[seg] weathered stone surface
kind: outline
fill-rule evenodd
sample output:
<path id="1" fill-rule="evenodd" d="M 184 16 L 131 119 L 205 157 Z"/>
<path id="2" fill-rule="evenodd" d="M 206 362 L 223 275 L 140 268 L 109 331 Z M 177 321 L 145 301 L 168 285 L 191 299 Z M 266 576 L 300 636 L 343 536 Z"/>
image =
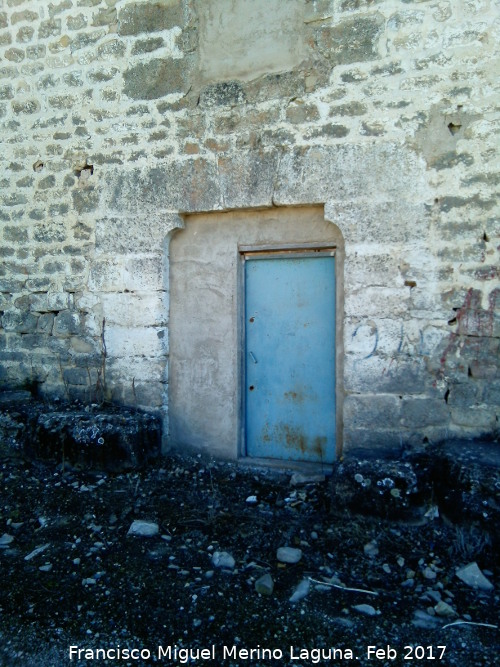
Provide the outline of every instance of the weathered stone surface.
<path id="1" fill-rule="evenodd" d="M 8 311 L 3 314 L 2 321 L 2 325 L 5 330 L 25 334 L 34 332 L 36 329 L 38 319 L 36 315 L 32 313 Z"/>
<path id="2" fill-rule="evenodd" d="M 347 396 L 344 404 L 345 412 L 345 418 L 351 428 L 370 428 L 374 426 L 378 423 L 383 423 L 386 428 L 397 427 L 400 421 L 401 401 L 398 396 L 390 394 L 380 394 L 371 396 L 361 396 L 351 395 Z"/>
<path id="3" fill-rule="evenodd" d="M 352 63 L 374 60 L 378 54 L 378 43 L 384 22 L 383 18 L 380 14 L 346 19 L 334 27 L 320 29 L 318 37 L 318 51 L 334 65 L 344 65 Z"/>
<path id="4" fill-rule="evenodd" d="M 125 85 L 123 91 L 129 98 L 147 100 L 157 99 L 173 93 L 184 92 L 187 88 L 187 63 L 182 59 L 174 59 L 157 59 L 130 67 L 123 75 Z"/>
<path id="5" fill-rule="evenodd" d="M 93 187 L 77 189 L 72 190 L 73 205 L 76 211 L 80 213 L 87 213 L 93 211 L 97 208 L 99 201 L 99 191 Z"/>
<path id="6" fill-rule="evenodd" d="M 306 200 L 312 203 L 338 200 L 346 197 L 357 200 L 359 192 L 363 191 L 363 198 L 372 196 L 379 201 L 383 195 L 391 200 L 395 193 L 410 188 L 422 191 L 425 181 L 421 165 L 409 153 L 394 145 L 385 144 L 381 146 L 353 146 L 296 148 L 286 153 L 280 162 L 274 197 L 275 204 L 291 204 Z M 384 170 L 387 177 L 382 184 L 377 175 L 380 169 Z"/>
<path id="7" fill-rule="evenodd" d="M 14 95 L 13 89 L 11 85 L 7 84 L 0 87 L 0 99 L 11 99 L 15 96 Z"/>
<path id="8" fill-rule="evenodd" d="M 183 17 L 183 8 L 181 0 L 160 0 L 154 3 L 146 2 L 135 2 L 125 6 L 119 11 L 118 18 L 118 33 L 123 36 L 167 30 L 176 26 L 182 26 L 184 22 Z"/>
<path id="9" fill-rule="evenodd" d="M 158 253 L 168 233 L 176 227 L 182 226 L 182 219 L 176 214 L 164 214 L 158 215 L 150 214 L 155 221 L 150 234 L 145 239 L 142 227 L 135 216 L 99 218 L 96 222 L 95 232 L 96 248 L 96 253 L 106 253 L 127 255 L 139 252 L 144 253 Z"/>
<path id="10" fill-rule="evenodd" d="M 116 23 L 117 19 L 117 12 L 116 8 L 111 6 L 112 7 L 101 8 L 94 14 L 92 24 L 94 26 L 103 26 L 112 25 Z"/>
<path id="11" fill-rule="evenodd" d="M 312 130 L 307 133 L 308 138 L 312 139 L 323 136 L 328 137 L 343 138 L 349 134 L 349 129 L 345 126 L 332 123 L 328 123 L 318 128 L 319 129 Z"/>
<path id="12" fill-rule="evenodd" d="M 13 62 L 21 62 L 25 57 L 25 53 L 23 50 L 16 48 L 12 48 L 5 51 L 5 58 Z"/>
<path id="13" fill-rule="evenodd" d="M 227 82 L 210 85 L 203 90 L 200 96 L 200 103 L 208 107 L 215 106 L 233 106 L 241 104 L 245 102 L 245 95 L 243 87 L 236 81 L 229 81 Z"/>
<path id="14" fill-rule="evenodd" d="M 478 589 L 485 591 L 489 591 L 493 590 L 494 586 L 484 575 L 479 568 L 476 562 L 473 562 L 461 568 L 456 571 L 456 576 L 469 586 Z"/>
<path id="15" fill-rule="evenodd" d="M 110 58 L 121 58 L 124 54 L 126 50 L 126 44 L 120 40 L 116 39 L 112 39 L 99 45 L 97 51 L 98 55 L 101 59 L 106 60 Z"/>
<path id="16" fill-rule="evenodd" d="M 215 551 L 212 557 L 212 562 L 215 567 L 224 569 L 228 569 L 232 570 L 235 566 L 235 560 L 233 556 L 227 552 L 223 551 Z"/>
<path id="17" fill-rule="evenodd" d="M 377 459 L 369 460 L 348 459 L 336 466 L 332 479 L 333 493 L 333 501 L 336 507 L 369 513 L 389 518 L 423 519 L 431 494 L 431 480 L 427 478 L 425 468 L 422 472 L 409 462 L 396 462 Z"/>
<path id="18" fill-rule="evenodd" d="M 82 324 L 80 314 L 77 312 L 69 310 L 62 310 L 56 317 L 54 323 L 54 335 L 62 337 L 67 337 L 73 335 L 77 335 L 82 333 Z"/>
<path id="19" fill-rule="evenodd" d="M 422 398 L 412 398 L 403 399 L 401 407 L 401 424 L 409 428 L 418 427 L 423 427 L 431 425 L 437 425 L 447 421 L 449 414 L 449 409 L 444 399 L 438 400 Z"/>
<path id="20" fill-rule="evenodd" d="M 200 70 L 203 81 L 223 81 L 236 78 L 244 80 L 254 79 L 259 75 L 290 70 L 300 63 L 305 54 L 304 37 L 301 28 L 304 10 L 303 3 L 297 0 L 288 0 L 286 5 L 278 0 L 256 0 L 250 4 L 244 0 L 235 0 L 229 5 L 223 0 L 214 0 L 210 4 L 197 0 L 196 7 L 200 22 Z M 272 21 L 267 20 L 272 15 Z"/>
<path id="21" fill-rule="evenodd" d="M 128 535 L 143 537 L 153 537 L 159 534 L 159 527 L 157 523 L 141 520 L 134 520 L 131 525 L 127 534 Z"/>
<path id="22" fill-rule="evenodd" d="M 61 19 L 47 19 L 49 20 L 42 21 L 39 27 L 38 32 L 38 38 L 41 39 L 59 35 L 61 32 Z"/>
<path id="23" fill-rule="evenodd" d="M 434 451 L 436 461 L 434 465 L 435 492 L 437 501 L 443 514 L 456 523 L 465 522 L 479 526 L 491 534 L 496 541 L 500 540 L 499 524 L 500 516 L 500 452 L 497 441 L 481 441 L 472 443 L 468 441 L 458 441 L 443 444 Z"/>
<path id="24" fill-rule="evenodd" d="M 218 161 L 218 169 L 222 191 L 223 207 L 229 209 L 242 207 L 243 202 L 251 206 L 268 206 L 272 205 L 274 175 L 278 164 L 279 156 L 278 152 L 260 152 L 249 154 L 241 153 L 237 156 L 221 157 Z"/>
<path id="25" fill-rule="evenodd" d="M 137 40 L 134 44 L 132 48 L 131 54 L 134 55 L 151 52 L 163 46 L 164 42 L 163 38 L 159 37 L 142 40 Z"/>
<path id="26" fill-rule="evenodd" d="M 299 562 L 302 557 L 302 550 L 300 549 L 286 546 L 284 547 L 279 547 L 276 553 L 276 557 L 279 562 L 290 564 L 294 564 Z"/>
<path id="27" fill-rule="evenodd" d="M 183 161 L 145 170 L 135 170 L 124 175 L 118 172 L 112 176 L 108 184 L 109 207 L 117 212 L 150 210 L 157 211 L 163 209 L 170 211 L 181 210 L 193 211 L 218 209 L 220 202 L 220 188 L 214 164 L 202 158 L 193 158 Z"/>
<path id="28" fill-rule="evenodd" d="M 33 399 L 31 392 L 27 390 L 13 390 L 9 391 L 4 391 L 0 392 L 0 405 L 2 409 L 6 407 L 14 407 L 19 404 L 32 401 Z"/>
<path id="29" fill-rule="evenodd" d="M 428 513 L 429 507 L 436 506 L 439 514 L 458 525 L 473 526 L 483 531 L 496 544 L 500 541 L 499 520 L 500 494 L 500 450 L 496 441 L 450 441 L 439 445 L 434 445 L 410 454 L 404 459 L 391 461 L 374 458 L 361 460 L 349 458 L 336 465 L 332 479 L 334 505 L 338 507 L 393 519 L 430 520 L 437 514 Z"/>
<path id="30" fill-rule="evenodd" d="M 260 577 L 255 581 L 255 589 L 257 593 L 268 596 L 272 595 L 274 588 L 274 582 L 270 574 L 266 573 Z"/>
<path id="31" fill-rule="evenodd" d="M 142 467 L 159 456 L 161 431 L 160 420 L 151 414 L 115 408 L 106 408 L 95 405 L 90 409 L 84 410 L 75 406 L 65 405 L 50 408 L 45 404 L 31 400 L 28 392 L 9 392 L 6 398 L 0 399 L 0 439 L 3 453 L 9 451 L 10 455 L 50 459 L 83 468 L 98 469 L 116 472 Z"/>

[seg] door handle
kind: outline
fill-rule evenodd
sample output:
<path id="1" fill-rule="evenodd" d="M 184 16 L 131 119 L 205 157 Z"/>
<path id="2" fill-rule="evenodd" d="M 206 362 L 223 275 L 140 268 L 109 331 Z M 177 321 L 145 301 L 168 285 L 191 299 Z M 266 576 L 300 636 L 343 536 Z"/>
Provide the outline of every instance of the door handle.
<path id="1" fill-rule="evenodd" d="M 253 353 L 254 352 L 249 351 L 249 355 L 254 363 L 256 364 L 258 363 Z"/>

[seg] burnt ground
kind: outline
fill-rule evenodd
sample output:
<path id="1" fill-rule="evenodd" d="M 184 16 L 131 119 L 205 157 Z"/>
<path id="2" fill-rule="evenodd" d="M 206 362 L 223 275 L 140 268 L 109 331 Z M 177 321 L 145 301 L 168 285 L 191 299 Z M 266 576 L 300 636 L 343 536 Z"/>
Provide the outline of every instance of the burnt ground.
<path id="1" fill-rule="evenodd" d="M 378 665 L 435 664 L 469 666 L 499 664 L 500 564 L 487 535 L 471 527 L 456 527 L 437 515 L 418 526 L 350 514 L 333 507 L 330 481 L 291 487 L 289 474 L 248 468 L 196 458 L 169 457 L 140 472 L 114 474 L 84 472 L 37 461 L 9 460 L 0 465 L 0 584 L 0 665 L 22 666 L 188 664 L 181 650 L 176 660 L 158 656 L 158 647 L 191 649 L 190 665 L 292 665 L 333 664 Z M 484 592 L 469 587 L 456 576 L 456 568 L 474 561 L 495 585 L 494 591 Z M 158 523 L 159 534 L 149 537 L 127 535 L 132 522 L 138 519 Z M 278 563 L 275 550 L 283 545 L 302 549 L 303 555 L 297 564 Z M 271 595 L 257 594 L 254 582 L 265 573 L 271 574 L 275 586 Z M 234 556 L 235 568 L 214 567 L 212 555 L 224 551 Z M 309 592 L 295 603 L 289 599 L 303 580 L 309 581 Z M 249 660 L 240 649 L 272 649 L 274 658 L 255 653 Z M 216 659 L 196 659 L 196 649 L 213 647 Z M 109 660 L 98 657 L 97 649 L 121 649 L 121 658 L 108 652 Z M 70 661 L 69 646 L 89 651 Z M 142 651 L 143 658 L 126 659 L 125 649 Z M 318 649 L 337 649 L 335 654 L 319 656 Z M 367 657 L 369 645 L 383 650 Z M 234 656 L 224 660 L 224 646 Z M 256 504 L 246 501 L 256 495 Z"/>

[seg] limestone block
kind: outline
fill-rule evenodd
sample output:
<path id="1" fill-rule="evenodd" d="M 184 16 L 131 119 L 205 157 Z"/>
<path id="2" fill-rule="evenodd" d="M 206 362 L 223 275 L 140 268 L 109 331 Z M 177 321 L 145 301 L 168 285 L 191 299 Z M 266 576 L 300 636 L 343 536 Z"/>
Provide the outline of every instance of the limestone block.
<path id="1" fill-rule="evenodd" d="M 386 458 L 399 458 L 401 455 L 402 447 L 404 443 L 404 435 L 399 428 L 389 429 L 379 428 L 357 429 L 351 429 L 347 423 L 344 428 L 343 439 L 343 450 L 348 457 L 361 458 L 375 457 Z"/>
<path id="2" fill-rule="evenodd" d="M 352 254 L 348 261 L 349 269 L 346 273 L 345 280 L 345 286 L 354 287 L 373 285 L 390 287 L 398 284 L 403 286 L 403 280 L 400 276 L 401 254 L 400 248 L 396 246 L 392 248 L 386 244 L 384 248 L 380 248 L 375 244 L 369 248 L 363 247 L 356 248 L 351 245 Z"/>
<path id="3" fill-rule="evenodd" d="M 107 185 L 106 202 L 112 211 L 122 213 L 146 213 L 164 210 L 171 212 L 179 211 L 190 212 L 215 210 L 220 208 L 220 187 L 215 164 L 203 158 L 191 157 L 183 160 L 175 161 L 149 169 L 134 169 L 125 173 L 118 171 L 111 173 Z"/>
<path id="4" fill-rule="evenodd" d="M 359 428 L 385 428 L 398 427 L 400 423 L 401 414 L 401 401 L 398 396 L 388 394 L 358 395 L 351 394 L 345 397 L 344 406 L 344 422 L 350 429 Z"/>
<path id="5" fill-rule="evenodd" d="M 67 236 L 67 230 L 66 225 L 62 222 L 58 223 L 52 220 L 49 222 L 45 222 L 34 226 L 33 238 L 36 241 L 44 244 L 61 242 L 66 240 Z"/>
<path id="6" fill-rule="evenodd" d="M 150 381 L 161 383 L 166 383 L 167 379 L 167 360 L 166 356 L 159 358 L 151 358 L 128 356 L 124 352 L 123 356 L 108 358 L 106 362 L 106 372 L 108 381 L 111 385 L 115 385 L 121 382 L 125 385 L 132 387 L 132 381 L 139 383 L 146 383 Z"/>
<path id="7" fill-rule="evenodd" d="M 5 51 L 5 57 L 6 59 L 11 61 L 12 62 L 20 62 L 25 59 L 25 54 L 24 50 L 19 49 L 15 48 L 12 48 Z"/>
<path id="8" fill-rule="evenodd" d="M 161 357 L 168 353 L 168 337 L 167 332 L 164 328 L 150 327 L 144 327 L 130 328 L 113 325 L 105 328 L 105 336 L 106 348 L 108 357 L 128 357 L 132 356 L 157 357 Z"/>
<path id="9" fill-rule="evenodd" d="M 265 152 L 240 153 L 234 156 L 219 157 L 218 164 L 224 208 L 240 208 L 272 205 L 273 183 L 279 157 L 278 152 Z"/>
<path id="10" fill-rule="evenodd" d="M 319 126 L 312 130 L 308 130 L 305 136 L 308 140 L 315 139 L 319 137 L 341 138 L 345 137 L 349 134 L 349 130 L 346 126 L 334 123 L 329 123 Z"/>
<path id="11" fill-rule="evenodd" d="M 99 190 L 91 186 L 87 188 L 80 188 L 72 190 L 73 206 L 78 213 L 88 213 L 93 211 L 98 207 L 99 201 Z"/>
<path id="12" fill-rule="evenodd" d="M 101 295 L 102 311 L 103 316 L 106 320 L 106 325 L 119 325 L 127 327 L 148 326 L 164 326 L 167 314 L 165 307 L 164 300 L 162 292 L 141 294 L 125 293 L 105 293 Z"/>
<path id="13" fill-rule="evenodd" d="M 84 333 L 84 328 L 81 316 L 78 312 L 67 310 L 62 310 L 55 318 L 53 332 L 54 336 L 65 338 L 70 336 L 77 335 Z"/>
<path id="14" fill-rule="evenodd" d="M 63 377 L 65 382 L 69 384 L 78 385 L 87 387 L 91 382 L 91 376 L 87 369 L 81 368 L 72 368 L 63 370 Z"/>
<path id="15" fill-rule="evenodd" d="M 285 4 L 280 0 L 254 0 L 251 4 L 244 0 L 234 0 L 229 4 L 224 0 L 213 0 L 209 3 L 197 0 L 196 7 L 200 23 L 200 73 L 203 81 L 249 80 L 271 72 L 290 71 L 301 62 L 305 54 L 304 33 L 302 29 L 304 12 L 304 3 L 299 0 L 288 0 Z"/>
<path id="16" fill-rule="evenodd" d="M 125 260 L 123 268 L 123 284 L 125 290 L 134 291 L 142 291 L 163 290 L 166 279 L 164 260 L 159 252 L 153 255 L 138 257 L 130 257 Z"/>
<path id="17" fill-rule="evenodd" d="M 122 258 L 105 258 L 94 260 L 91 267 L 88 284 L 88 290 L 109 291 L 118 291 L 124 289 L 123 272 L 123 262 Z"/>
<path id="18" fill-rule="evenodd" d="M 302 71 L 293 70 L 274 74 L 266 74 L 254 80 L 246 82 L 243 88 L 247 102 L 255 104 L 260 103 L 264 103 L 274 99 L 292 99 L 297 98 L 305 94 L 306 90 L 305 78 Z"/>
<path id="19" fill-rule="evenodd" d="M 74 336 L 70 338 L 71 349 L 78 354 L 90 354 L 96 352 L 96 343 L 94 339 L 92 339 L 81 337 Z"/>
<path id="20" fill-rule="evenodd" d="M 123 384 L 122 393 L 124 404 L 130 406 L 149 409 L 161 409 L 165 402 L 165 385 L 161 382 L 152 379 L 147 381 L 140 381 L 133 377 L 133 382 Z"/>
<path id="21" fill-rule="evenodd" d="M 135 217 L 107 217 L 97 219 L 95 232 L 96 240 L 96 253 L 124 254 L 159 252 L 168 233 L 173 229 L 182 225 L 182 219 L 176 214 L 157 214 L 151 213 L 147 219 Z"/>
<path id="22" fill-rule="evenodd" d="M 378 57 L 378 43 L 385 21 L 381 14 L 377 13 L 369 16 L 359 16 L 355 18 L 349 18 L 337 23 L 332 27 L 323 27 L 318 33 L 317 43 L 319 52 L 329 60 L 332 65 L 342 65 L 373 60 Z"/>
<path id="23" fill-rule="evenodd" d="M 95 26 L 103 26 L 112 25 L 116 23 L 117 19 L 117 12 L 115 7 L 108 7 L 99 9 L 94 15 L 92 25 Z"/>
<path id="24" fill-rule="evenodd" d="M 28 240 L 28 229 L 24 227 L 14 226 L 11 227 L 5 226 L 3 235 L 5 240 L 15 243 L 26 243 Z"/>
<path id="25" fill-rule="evenodd" d="M 1 320 L 3 328 L 7 331 L 26 334 L 36 331 L 38 319 L 38 316 L 30 312 L 6 311 Z"/>
<path id="26" fill-rule="evenodd" d="M 157 99 L 175 93 L 186 92 L 188 88 L 188 65 L 184 59 L 165 58 L 161 59 L 157 58 L 145 63 L 140 63 L 129 68 L 123 73 L 124 85 L 123 93 L 133 100 L 148 100 Z"/>
<path id="27" fill-rule="evenodd" d="M 496 380 L 487 384 L 484 391 L 484 399 L 485 403 L 491 405 L 496 406 L 500 406 L 500 381 Z"/>
<path id="28" fill-rule="evenodd" d="M 45 313 L 39 316 L 37 327 L 38 332 L 50 335 L 52 332 L 55 314 L 51 313 Z"/>
<path id="29" fill-rule="evenodd" d="M 111 58 L 122 58 L 126 50 L 126 46 L 124 42 L 118 39 L 110 39 L 110 40 L 100 44 L 97 49 L 97 53 L 99 58 L 107 61 Z"/>
<path id="30" fill-rule="evenodd" d="M 45 293 L 37 293 L 29 295 L 29 306 L 31 311 L 43 312 L 60 311 L 68 309 L 71 304 L 71 296 L 66 292 L 47 292 Z"/>
<path id="31" fill-rule="evenodd" d="M 69 16 L 67 19 L 67 29 L 71 31 L 75 30 L 79 30 L 87 26 L 87 19 L 83 14 L 79 14 L 75 16 Z"/>
<path id="32" fill-rule="evenodd" d="M 45 20 L 40 23 L 38 31 L 38 39 L 42 39 L 50 37 L 59 35 L 61 32 L 61 19 L 52 19 Z"/>
<path id="33" fill-rule="evenodd" d="M 408 312 L 410 304 L 410 297 L 409 290 L 402 285 L 401 287 L 380 287 L 376 285 L 368 285 L 364 287 L 351 288 L 347 286 L 345 298 L 345 315 L 348 317 L 357 317 L 360 313 L 368 317 L 377 316 L 381 317 L 385 314 L 389 313 L 393 316 L 403 316 Z M 349 270 L 348 262 L 345 270 Z"/>
<path id="34" fill-rule="evenodd" d="M 245 94 L 242 85 L 235 80 L 226 82 L 210 85 L 203 89 L 200 96 L 200 104 L 207 107 L 220 106 L 235 106 L 245 102 Z"/>
<path id="35" fill-rule="evenodd" d="M 454 424 L 459 426 L 470 427 L 494 431 L 496 423 L 498 409 L 496 412 L 494 407 L 490 408 L 482 405 L 465 408 L 451 408 L 451 418 Z"/>
<path id="36" fill-rule="evenodd" d="M 280 162 L 274 198 L 276 204 L 299 204 L 303 202 L 318 203 L 350 199 L 373 200 L 377 202 L 402 198 L 408 200 L 427 192 L 424 163 L 410 151 L 394 144 L 385 144 L 298 147 L 284 154 Z"/>
<path id="37" fill-rule="evenodd" d="M 344 383 L 346 391 L 365 392 L 368 387 L 374 391 L 404 394 L 410 389 L 416 393 L 430 392 L 434 378 L 427 370 L 425 366 L 425 358 L 409 358 L 405 355 L 396 355 L 389 357 L 382 355 L 375 355 L 360 359 L 356 359 L 353 355 L 347 355 L 344 361 Z"/>
<path id="38" fill-rule="evenodd" d="M 118 34 L 124 36 L 161 31 L 167 30 L 175 26 L 182 26 L 184 23 L 183 12 L 183 8 L 181 0 L 159 0 L 153 3 L 149 2 L 135 2 L 126 4 L 119 12 L 118 17 Z"/>
<path id="39" fill-rule="evenodd" d="M 131 55 L 136 55 L 144 53 L 148 53 L 158 49 L 164 45 L 164 41 L 162 37 L 157 37 L 153 38 L 145 39 L 141 40 L 137 40 L 134 44 L 132 48 Z"/>
<path id="40" fill-rule="evenodd" d="M 412 332 L 405 329 L 410 323 L 397 319 L 381 317 L 382 318 L 351 318 L 346 319 L 344 331 L 344 348 L 346 353 L 359 360 L 367 359 L 376 354 L 388 357 L 396 355 L 403 351 L 407 354 L 412 342 L 408 339 Z M 421 343 L 421 335 L 418 331 L 419 346 Z"/>
<path id="41" fill-rule="evenodd" d="M 449 408 L 444 399 L 438 400 L 426 398 L 414 397 L 408 397 L 403 399 L 401 407 L 401 411 L 402 425 L 410 428 L 419 428 L 446 423 L 449 418 Z"/>

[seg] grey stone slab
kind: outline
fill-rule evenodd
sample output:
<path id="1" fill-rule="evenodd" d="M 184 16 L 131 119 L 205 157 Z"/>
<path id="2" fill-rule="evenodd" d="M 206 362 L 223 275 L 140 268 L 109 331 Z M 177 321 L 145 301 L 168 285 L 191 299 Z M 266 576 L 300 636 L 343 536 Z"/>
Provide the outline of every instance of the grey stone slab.
<path id="1" fill-rule="evenodd" d="M 245 208 L 259 206 L 272 206 L 274 179 L 280 155 L 275 151 L 270 152 L 254 151 L 225 157 L 219 157 L 218 165 L 221 187 L 224 208 Z"/>
<path id="2" fill-rule="evenodd" d="M 187 61 L 183 59 L 165 58 L 155 58 L 148 62 L 135 64 L 123 73 L 124 85 L 123 93 L 130 98 L 136 100 L 151 100 L 160 98 L 173 93 L 186 92 L 189 86 L 187 78 L 189 70 Z"/>
<path id="3" fill-rule="evenodd" d="M 273 200 L 277 204 L 323 203 L 330 200 L 364 200 L 399 199 L 403 195 L 405 199 L 411 200 L 417 195 L 427 190 L 424 166 L 416 155 L 409 150 L 391 143 L 380 144 L 297 147 L 285 154 L 280 162 Z"/>
<path id="4" fill-rule="evenodd" d="M 184 160 L 174 161 L 148 169 L 134 169 L 125 172 L 121 170 L 112 172 L 107 184 L 106 203 L 112 211 L 119 213 L 136 213 L 157 212 L 161 210 L 176 212 L 185 212 L 208 211 L 220 208 L 220 186 L 215 163 L 203 158 L 189 158 Z"/>

